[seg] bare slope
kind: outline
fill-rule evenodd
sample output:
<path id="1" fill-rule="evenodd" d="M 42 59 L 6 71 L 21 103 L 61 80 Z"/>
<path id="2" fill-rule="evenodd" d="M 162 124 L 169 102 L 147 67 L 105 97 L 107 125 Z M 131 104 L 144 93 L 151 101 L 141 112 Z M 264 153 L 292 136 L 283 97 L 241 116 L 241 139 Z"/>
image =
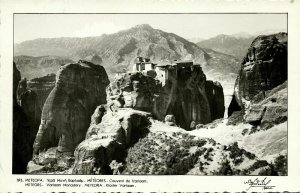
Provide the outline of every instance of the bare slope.
<path id="1" fill-rule="evenodd" d="M 36 56 L 53 55 L 70 58 L 70 59 L 75 60 L 89 58 L 96 54 L 101 58 L 103 66 L 109 71 L 113 72 L 120 71 L 121 68 L 130 69 L 136 56 L 142 56 L 150 58 L 152 61 L 157 62 L 171 60 L 192 59 L 201 64 L 209 66 L 209 68 L 214 68 L 215 60 L 221 60 L 217 58 L 224 57 L 220 53 L 218 57 L 212 56 L 195 44 L 175 34 L 166 32 L 153 28 L 146 24 L 134 26 L 135 27 L 112 34 L 94 37 L 80 38 L 49 38 L 37 39 L 23 42 L 19 44 L 15 44 L 15 56 L 22 55 Z M 227 66 L 235 66 L 237 62 L 233 61 L 234 57 L 230 56 L 226 56 L 220 64 L 227 69 Z M 223 72 L 225 70 L 216 66 L 217 69 Z M 215 55 L 219 53 L 214 53 Z"/>

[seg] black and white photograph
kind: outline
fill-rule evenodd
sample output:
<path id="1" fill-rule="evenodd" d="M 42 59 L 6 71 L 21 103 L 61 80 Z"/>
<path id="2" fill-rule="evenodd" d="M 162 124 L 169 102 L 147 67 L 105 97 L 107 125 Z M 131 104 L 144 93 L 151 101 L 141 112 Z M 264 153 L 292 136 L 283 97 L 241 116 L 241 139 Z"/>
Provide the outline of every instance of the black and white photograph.
<path id="1" fill-rule="evenodd" d="M 86 14 L 72 13 L 67 14 L 49 13 L 14 13 L 13 19 L 13 131 L 12 174 L 143 175 L 249 176 L 288 176 L 288 72 L 288 17 L 287 13 L 136 13 Z"/>

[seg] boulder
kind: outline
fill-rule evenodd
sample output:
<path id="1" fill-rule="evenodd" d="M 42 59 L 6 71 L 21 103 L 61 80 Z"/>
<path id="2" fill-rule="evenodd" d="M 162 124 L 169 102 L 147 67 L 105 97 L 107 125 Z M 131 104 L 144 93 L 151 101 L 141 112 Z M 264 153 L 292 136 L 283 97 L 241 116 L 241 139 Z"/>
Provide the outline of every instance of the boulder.
<path id="1" fill-rule="evenodd" d="M 91 124 L 95 124 L 95 125 L 99 124 L 102 120 L 102 117 L 106 114 L 107 108 L 107 106 L 105 105 L 99 105 L 94 112 L 91 118 Z"/>
<path id="2" fill-rule="evenodd" d="M 287 110 L 287 106 L 278 104 L 274 104 L 276 105 L 270 105 L 266 106 L 266 110 L 263 117 L 261 121 L 261 124 L 263 128 L 267 129 L 273 126 L 284 122 L 287 121 L 287 116 L 288 112 Z"/>
<path id="3" fill-rule="evenodd" d="M 249 111 L 245 116 L 245 118 L 244 118 L 246 122 L 252 125 L 256 125 L 256 126 L 260 124 L 266 110 L 266 108 L 267 107 L 258 105 L 255 105 L 251 106 L 251 107 Z"/>
<path id="4" fill-rule="evenodd" d="M 106 103 L 106 96 L 105 89 L 109 82 L 105 69 L 102 66 L 81 60 L 76 63 L 72 63 L 61 66 L 60 70 L 57 72 L 55 86 L 47 98 L 44 105 L 42 113 L 41 121 L 34 145 L 34 155 L 36 156 L 41 151 L 49 149 L 51 147 L 57 147 L 59 152 L 73 153 L 76 146 L 84 139 L 91 120 L 90 118 L 97 106 Z"/>
<path id="5" fill-rule="evenodd" d="M 165 118 L 165 123 L 170 126 L 175 126 L 176 124 L 175 116 L 173 115 L 166 115 Z"/>
<path id="6" fill-rule="evenodd" d="M 252 104 L 249 108 L 245 113 L 244 120 L 249 123 L 256 126 L 260 125 L 260 129 L 262 129 L 266 130 L 274 126 L 287 121 L 287 81 L 271 90 L 266 94 L 266 98 L 260 102 L 255 104 Z"/>
<path id="7" fill-rule="evenodd" d="M 48 164 L 52 166 L 56 164 L 57 162 L 57 157 L 56 153 L 57 149 L 56 147 L 53 147 L 43 152 L 40 152 L 39 157 L 38 155 L 37 160 L 33 160 L 36 162 L 34 163 L 39 163 L 41 165 L 48 165 Z"/>
<path id="8" fill-rule="evenodd" d="M 34 161 L 30 161 L 27 166 L 27 173 L 30 174 L 39 174 L 45 171 L 46 167 L 46 166 L 36 164 Z"/>

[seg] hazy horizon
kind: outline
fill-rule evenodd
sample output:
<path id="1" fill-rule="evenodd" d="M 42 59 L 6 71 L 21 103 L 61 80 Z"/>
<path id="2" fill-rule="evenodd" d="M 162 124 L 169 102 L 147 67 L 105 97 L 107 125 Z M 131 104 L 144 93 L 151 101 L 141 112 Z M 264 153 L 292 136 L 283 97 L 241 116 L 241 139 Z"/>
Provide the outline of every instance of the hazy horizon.
<path id="1" fill-rule="evenodd" d="M 14 14 L 14 43 L 20 43 L 29 40 L 41 38 L 79 37 L 80 38 L 95 36 L 100 36 L 104 34 L 109 34 L 128 29 L 141 24 L 148 24 L 154 28 L 162 30 L 170 33 L 174 33 L 186 39 L 191 39 L 195 38 L 206 39 L 222 34 L 230 35 L 240 33 L 247 33 L 251 35 L 256 35 L 261 32 L 270 30 L 276 32 L 283 31 L 287 31 L 287 14 Z"/>

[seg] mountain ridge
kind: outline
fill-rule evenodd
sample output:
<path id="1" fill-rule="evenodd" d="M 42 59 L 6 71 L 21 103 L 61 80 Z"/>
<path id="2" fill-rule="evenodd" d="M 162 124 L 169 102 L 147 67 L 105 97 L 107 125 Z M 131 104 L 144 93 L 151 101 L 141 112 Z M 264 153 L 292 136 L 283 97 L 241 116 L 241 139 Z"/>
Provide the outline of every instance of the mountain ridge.
<path id="1" fill-rule="evenodd" d="M 103 65 L 110 71 L 117 71 L 120 67 L 130 69 L 136 56 L 140 56 L 149 57 L 153 62 L 157 62 L 178 59 L 176 60 L 191 59 L 206 66 L 208 54 L 200 47 L 196 44 L 185 39 L 173 33 L 167 32 L 153 28 L 147 24 L 143 24 L 111 34 L 105 34 L 98 36 L 79 38 L 70 37 L 52 38 L 41 38 L 33 40 L 29 40 L 21 43 L 15 44 L 15 56 L 22 55 L 36 56 L 49 55 L 57 55 L 57 56 L 69 58 L 74 61 L 88 57 L 95 54 L 99 55 L 103 62 Z"/>
<path id="2" fill-rule="evenodd" d="M 240 60 L 242 60 L 247 51 L 248 48 L 253 40 L 254 40 L 255 36 L 245 37 L 236 37 L 236 35 L 230 35 L 220 34 L 209 39 L 198 42 L 197 45 L 200 47 L 207 48 L 223 53 L 233 56 L 239 59 Z"/>

